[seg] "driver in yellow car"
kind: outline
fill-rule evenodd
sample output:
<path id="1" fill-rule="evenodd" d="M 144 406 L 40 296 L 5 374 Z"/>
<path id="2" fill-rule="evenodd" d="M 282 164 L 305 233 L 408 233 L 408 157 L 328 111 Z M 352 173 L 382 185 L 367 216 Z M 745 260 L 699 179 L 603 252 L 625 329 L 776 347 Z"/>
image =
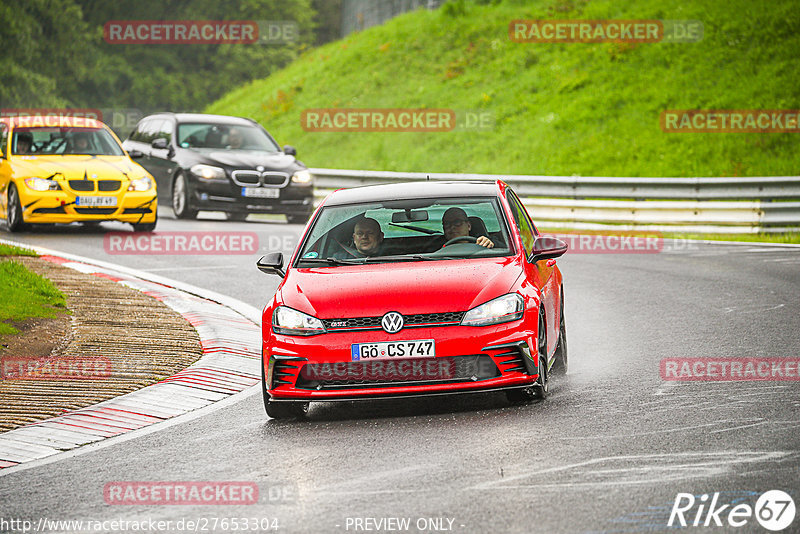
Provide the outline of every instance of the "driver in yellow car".
<path id="1" fill-rule="evenodd" d="M 445 240 L 448 241 L 458 237 L 469 237 L 471 228 L 472 228 L 466 213 L 463 209 L 456 207 L 451 207 L 444 212 L 442 219 L 442 224 Z M 496 245 L 486 236 L 478 236 L 475 244 L 488 248 L 492 248 Z"/>

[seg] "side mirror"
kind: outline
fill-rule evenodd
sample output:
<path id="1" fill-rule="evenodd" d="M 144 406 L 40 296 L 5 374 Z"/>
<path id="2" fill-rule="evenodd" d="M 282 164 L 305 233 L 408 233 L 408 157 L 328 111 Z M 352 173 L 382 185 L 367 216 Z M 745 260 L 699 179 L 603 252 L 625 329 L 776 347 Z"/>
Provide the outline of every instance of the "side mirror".
<path id="1" fill-rule="evenodd" d="M 297 154 L 296 148 L 290 145 L 285 145 L 283 148 L 283 152 L 287 155 L 296 156 Z"/>
<path id="2" fill-rule="evenodd" d="M 535 240 L 533 249 L 530 260 L 535 261 L 559 257 L 567 251 L 568 247 L 567 243 L 555 237 L 541 236 Z"/>
<path id="3" fill-rule="evenodd" d="M 151 146 L 152 148 L 157 149 L 167 149 L 168 147 L 168 142 L 166 138 L 157 138 L 152 141 Z"/>
<path id="4" fill-rule="evenodd" d="M 144 153 L 138 150 L 129 150 L 128 153 L 131 159 L 139 159 L 143 157 L 144 157 Z"/>
<path id="5" fill-rule="evenodd" d="M 257 261 L 257 268 L 262 272 L 269 274 L 277 274 L 282 277 L 286 275 L 283 269 L 283 256 L 282 252 L 272 252 L 262 257 Z"/>

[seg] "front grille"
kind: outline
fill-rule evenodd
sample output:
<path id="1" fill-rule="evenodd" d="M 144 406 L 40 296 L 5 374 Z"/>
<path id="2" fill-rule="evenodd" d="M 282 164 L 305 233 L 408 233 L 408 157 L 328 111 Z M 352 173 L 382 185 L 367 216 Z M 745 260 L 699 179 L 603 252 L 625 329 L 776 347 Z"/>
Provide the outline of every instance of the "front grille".
<path id="1" fill-rule="evenodd" d="M 123 214 L 148 214 L 152 212 L 153 211 L 149 208 L 126 208 L 123 212 Z"/>
<path id="2" fill-rule="evenodd" d="M 430 326 L 451 326 L 460 324 L 465 312 L 445 312 L 443 313 L 435 313 L 404 315 L 404 328 L 408 328 Z M 322 320 L 326 330 L 330 332 L 358 330 L 374 330 L 381 329 L 381 322 L 382 316 L 370 317 L 333 319 Z"/>
<path id="3" fill-rule="evenodd" d="M 293 383 L 298 371 L 298 368 L 305 363 L 305 359 L 275 359 L 272 367 L 271 380 L 272 388 L 282 385 L 291 384 Z"/>
<path id="4" fill-rule="evenodd" d="M 287 183 L 289 178 L 287 174 L 279 173 L 268 173 L 266 172 L 261 174 L 262 183 L 263 185 L 272 186 L 282 186 Z"/>
<path id="5" fill-rule="evenodd" d="M 490 357 L 484 354 L 477 355 L 416 359 L 323 363 L 308 363 L 303 366 L 296 383 L 296 388 L 313 390 L 334 389 L 389 387 L 482 381 L 500 376 L 500 372 Z"/>
<path id="6" fill-rule="evenodd" d="M 114 213 L 118 208 L 96 207 L 75 207 L 74 209 L 76 213 L 82 214 L 86 214 L 105 215 Z"/>
<path id="7" fill-rule="evenodd" d="M 256 171 L 240 170 L 236 170 L 231 173 L 232 178 L 237 185 L 259 185 L 261 173 Z"/>
<path id="8" fill-rule="evenodd" d="M 87 192 L 95 190 L 95 182 L 91 180 L 69 180 L 69 187 L 75 191 Z"/>
<path id="9" fill-rule="evenodd" d="M 121 181 L 117 180 L 98 180 L 98 190 L 106 192 L 116 191 L 120 189 L 121 185 Z"/>
<path id="10" fill-rule="evenodd" d="M 235 170 L 231 172 L 231 176 L 235 184 L 242 186 L 248 186 L 261 185 L 269 187 L 283 187 L 289 182 L 289 175 L 286 173 L 273 172 L 269 171 L 263 172 L 241 169 L 243 170 Z"/>
<path id="11" fill-rule="evenodd" d="M 519 372 L 526 372 L 525 364 L 523 359 L 524 357 L 519 350 L 510 350 L 512 351 L 501 353 L 494 356 L 498 359 L 498 363 L 502 365 L 508 365 L 508 367 L 503 369 L 504 372 L 518 371 Z"/>
<path id="12" fill-rule="evenodd" d="M 38 208 L 33 211 L 33 213 L 38 214 L 64 214 L 65 210 L 63 206 L 51 208 Z"/>

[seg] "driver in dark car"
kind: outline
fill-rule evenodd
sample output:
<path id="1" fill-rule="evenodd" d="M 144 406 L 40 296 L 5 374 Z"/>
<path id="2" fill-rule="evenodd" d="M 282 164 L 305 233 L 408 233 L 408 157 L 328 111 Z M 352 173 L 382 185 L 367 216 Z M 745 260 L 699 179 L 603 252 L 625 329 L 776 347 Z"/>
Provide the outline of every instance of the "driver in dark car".
<path id="1" fill-rule="evenodd" d="M 442 225 L 444 234 L 445 242 L 449 241 L 458 237 L 469 237 L 472 227 L 466 213 L 463 209 L 456 207 L 451 207 L 444 212 L 442 219 Z M 478 236 L 475 244 L 488 248 L 494 248 L 495 244 L 486 236 Z"/>

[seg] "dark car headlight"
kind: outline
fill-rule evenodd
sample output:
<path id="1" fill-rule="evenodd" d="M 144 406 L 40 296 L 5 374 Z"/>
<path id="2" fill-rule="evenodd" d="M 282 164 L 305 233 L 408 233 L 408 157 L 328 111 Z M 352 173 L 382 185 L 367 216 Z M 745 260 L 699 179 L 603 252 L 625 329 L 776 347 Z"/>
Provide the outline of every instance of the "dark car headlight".
<path id="1" fill-rule="evenodd" d="M 296 185 L 313 185 L 313 175 L 307 170 L 301 170 L 294 173 L 291 178 L 292 183 Z"/>
<path id="2" fill-rule="evenodd" d="M 279 306 L 273 311 L 272 321 L 273 331 L 280 334 L 303 336 L 308 336 L 325 333 L 326 331 L 322 321 L 312 316 L 285 306 Z"/>
<path id="3" fill-rule="evenodd" d="M 225 169 L 218 167 L 202 164 L 193 165 L 190 170 L 194 175 L 200 178 L 208 180 L 222 180 L 226 179 Z"/>
<path id="4" fill-rule="evenodd" d="M 522 317 L 524 310 L 524 302 L 522 297 L 516 293 L 510 293 L 494 299 L 473 308 L 467 312 L 461 322 L 462 325 L 471 326 L 488 326 L 517 320 Z"/>

